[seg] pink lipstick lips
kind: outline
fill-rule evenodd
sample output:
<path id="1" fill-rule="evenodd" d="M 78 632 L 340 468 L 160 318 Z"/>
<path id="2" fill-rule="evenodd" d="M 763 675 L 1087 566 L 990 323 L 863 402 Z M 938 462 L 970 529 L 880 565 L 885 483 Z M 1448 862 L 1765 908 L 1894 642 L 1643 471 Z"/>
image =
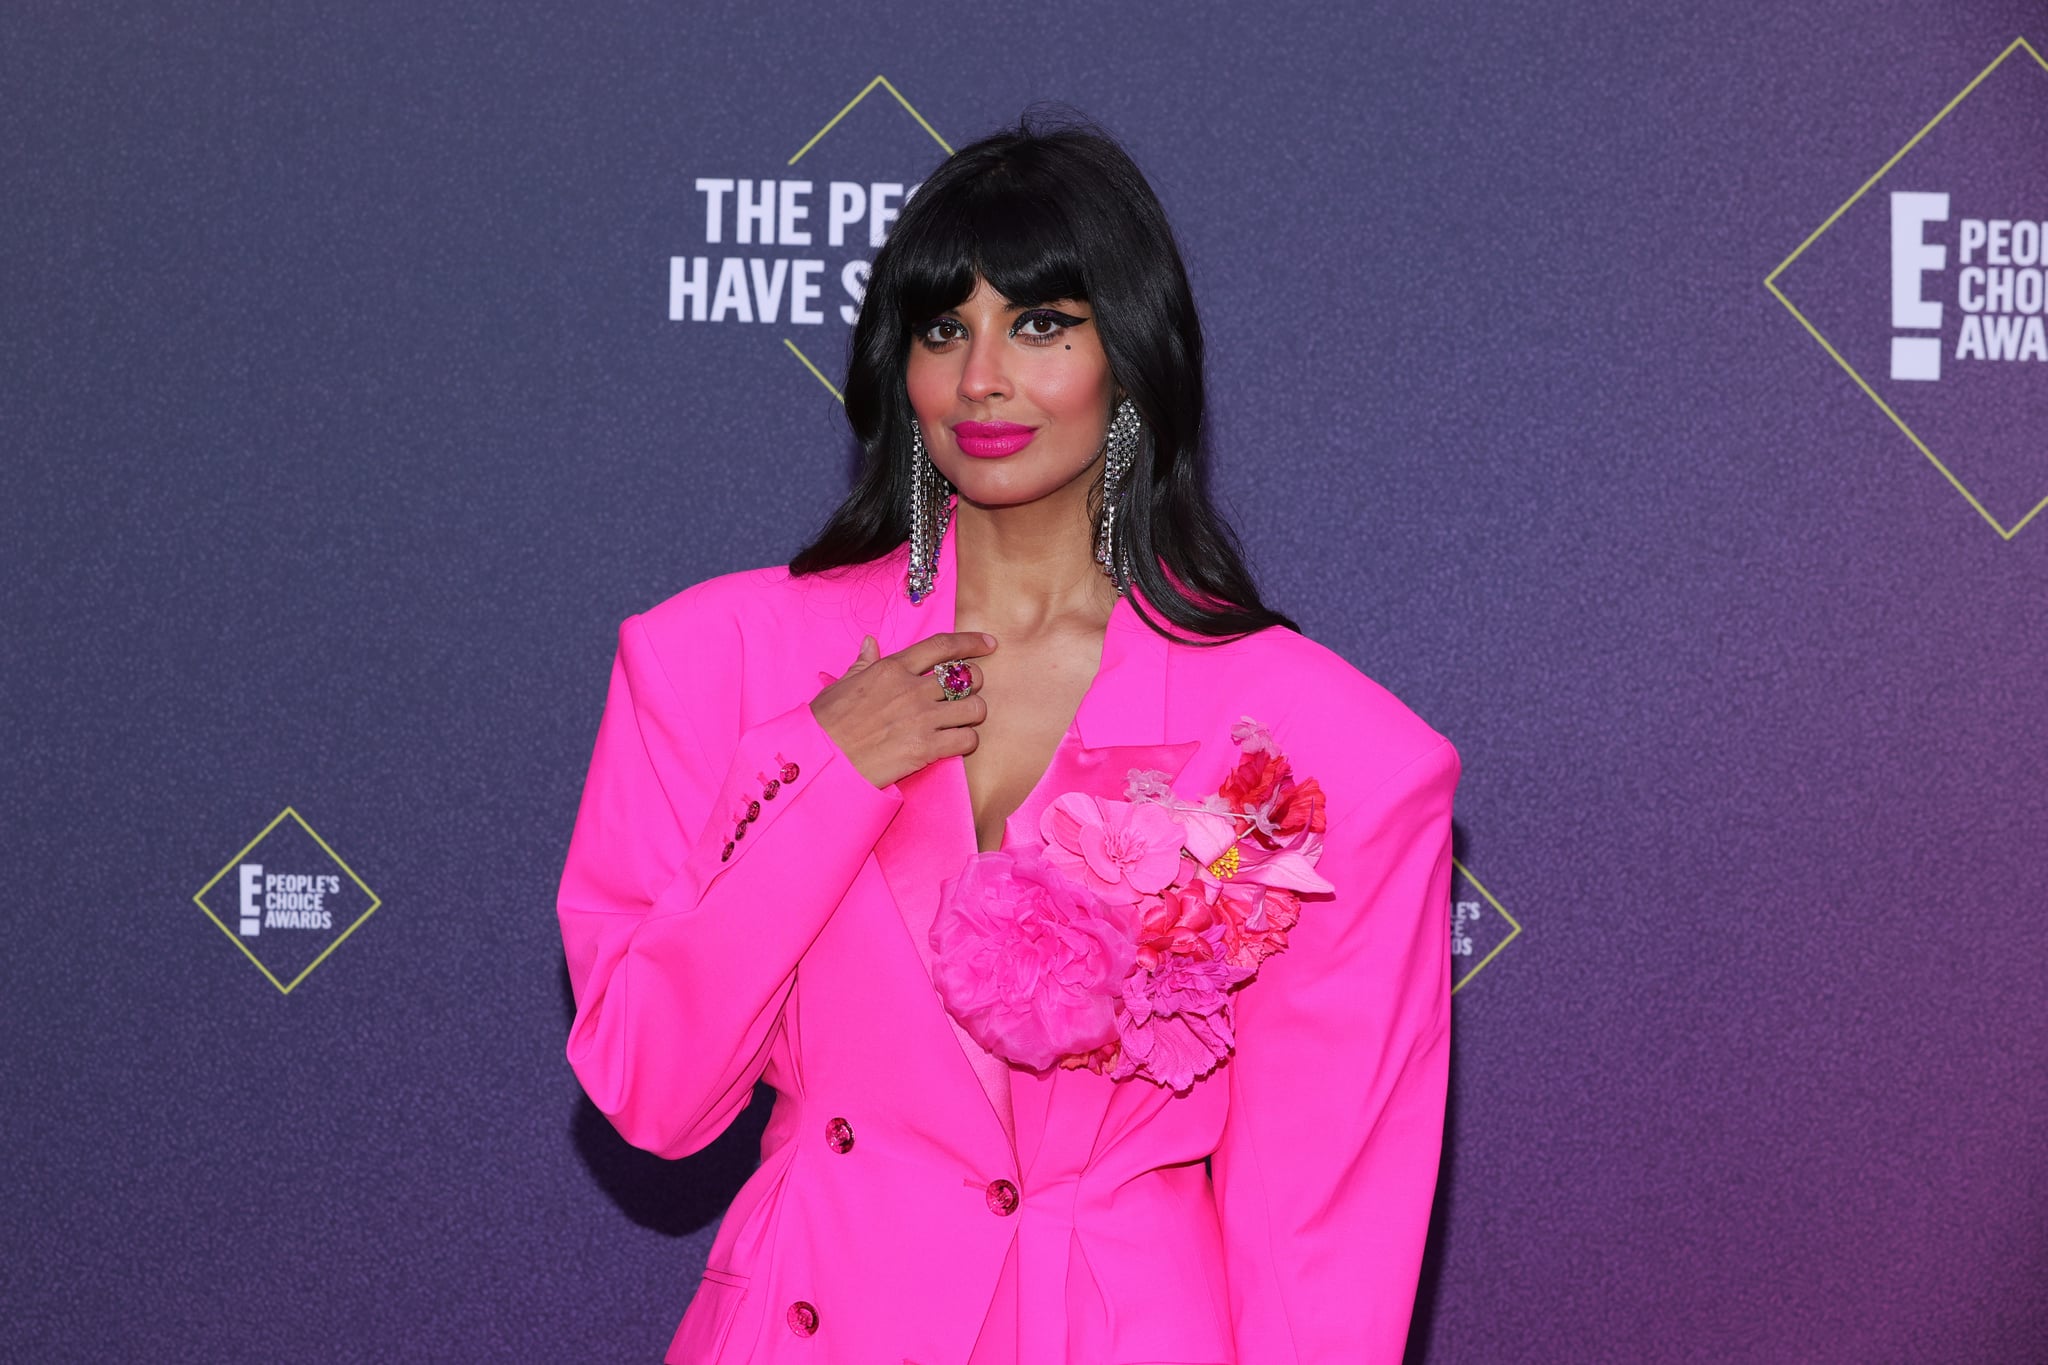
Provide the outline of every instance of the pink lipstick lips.
<path id="1" fill-rule="evenodd" d="M 1012 454 L 1028 445 L 1035 435 L 1035 428 L 1008 422 L 983 422 L 963 421 L 952 427 L 959 447 L 967 455 L 978 458 L 998 458 Z"/>

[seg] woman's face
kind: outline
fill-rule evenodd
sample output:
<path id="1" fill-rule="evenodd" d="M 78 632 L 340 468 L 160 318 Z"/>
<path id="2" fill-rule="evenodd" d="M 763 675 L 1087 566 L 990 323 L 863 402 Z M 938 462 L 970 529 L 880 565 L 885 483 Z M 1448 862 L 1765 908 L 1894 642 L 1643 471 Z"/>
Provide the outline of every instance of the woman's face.
<path id="1" fill-rule="evenodd" d="M 995 507 L 1027 503 L 1084 483 L 1102 450 L 1116 388 L 1095 326 L 1093 307 L 1082 301 L 1062 299 L 1018 309 L 979 278 L 974 293 L 959 305 L 915 326 L 906 371 L 907 392 L 933 463 L 967 501 Z"/>

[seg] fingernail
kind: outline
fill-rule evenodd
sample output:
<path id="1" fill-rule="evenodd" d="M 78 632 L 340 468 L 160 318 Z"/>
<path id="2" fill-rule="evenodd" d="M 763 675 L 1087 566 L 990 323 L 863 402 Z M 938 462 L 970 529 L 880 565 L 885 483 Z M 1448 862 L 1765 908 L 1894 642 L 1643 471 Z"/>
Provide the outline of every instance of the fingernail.
<path id="1" fill-rule="evenodd" d="M 985 646 L 992 647 L 996 644 L 995 637 L 991 634 L 983 632 L 981 638 Z"/>

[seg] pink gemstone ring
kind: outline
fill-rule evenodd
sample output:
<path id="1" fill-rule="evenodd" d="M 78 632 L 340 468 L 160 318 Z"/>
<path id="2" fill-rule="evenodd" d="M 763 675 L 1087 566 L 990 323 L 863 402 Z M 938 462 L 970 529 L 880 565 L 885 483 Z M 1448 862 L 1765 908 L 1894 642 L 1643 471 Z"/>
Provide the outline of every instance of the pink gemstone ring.
<path id="1" fill-rule="evenodd" d="M 938 664 L 934 670 L 940 682 L 944 700 L 954 700 L 966 697 L 972 691 L 973 679 L 970 666 L 959 659 Z"/>

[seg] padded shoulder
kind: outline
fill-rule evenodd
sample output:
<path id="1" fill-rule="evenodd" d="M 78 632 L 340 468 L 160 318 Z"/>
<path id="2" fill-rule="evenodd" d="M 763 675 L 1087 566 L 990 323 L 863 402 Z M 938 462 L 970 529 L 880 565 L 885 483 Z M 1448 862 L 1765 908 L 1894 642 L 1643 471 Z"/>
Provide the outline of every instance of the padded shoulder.
<path id="1" fill-rule="evenodd" d="M 782 564 L 724 573 L 692 584 L 640 614 L 643 626 L 658 646 L 669 646 L 678 634 L 738 620 L 767 610 L 770 615 L 778 599 L 791 595 L 797 583 Z"/>
<path id="2" fill-rule="evenodd" d="M 1448 742 L 1400 698 L 1328 647 L 1284 627 L 1271 627 L 1223 646 L 1181 648 L 1175 665 L 1202 679 L 1202 691 L 1266 726 L 1300 775 L 1316 777 L 1337 805 L 1362 798 L 1396 773 Z M 1236 713 L 1211 723 L 1238 720 Z"/>

